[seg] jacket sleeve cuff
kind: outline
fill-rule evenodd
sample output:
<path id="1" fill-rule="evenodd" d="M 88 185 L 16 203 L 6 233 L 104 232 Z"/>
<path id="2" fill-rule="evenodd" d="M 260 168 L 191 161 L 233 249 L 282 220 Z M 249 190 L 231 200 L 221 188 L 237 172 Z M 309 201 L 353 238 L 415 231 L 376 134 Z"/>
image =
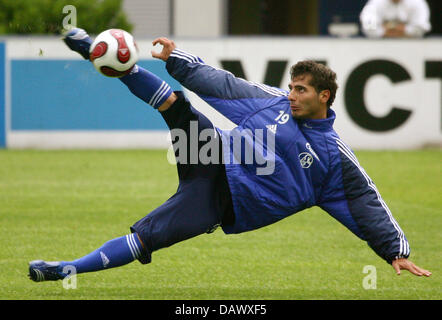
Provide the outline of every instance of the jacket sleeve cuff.
<path id="1" fill-rule="evenodd" d="M 394 255 L 386 258 L 387 263 L 392 264 L 393 261 L 401 258 L 407 258 L 409 257 L 409 253 L 408 255 Z"/>

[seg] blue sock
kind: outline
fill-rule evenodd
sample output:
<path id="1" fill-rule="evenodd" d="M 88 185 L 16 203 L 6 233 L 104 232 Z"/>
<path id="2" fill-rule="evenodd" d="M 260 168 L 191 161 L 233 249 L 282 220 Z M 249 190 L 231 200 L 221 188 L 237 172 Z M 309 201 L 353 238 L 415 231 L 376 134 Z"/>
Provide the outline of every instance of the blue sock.
<path id="1" fill-rule="evenodd" d="M 135 65 L 133 69 L 129 74 L 119 78 L 130 90 L 133 94 L 150 105 L 156 109 L 162 105 L 172 93 L 172 90 L 168 84 L 164 81 L 149 71 L 137 65 Z"/>
<path id="2" fill-rule="evenodd" d="M 85 256 L 79 259 L 72 261 L 64 261 L 60 263 L 59 271 L 62 271 L 63 267 L 68 265 L 70 266 L 74 266 L 77 274 L 81 273 L 97 271 L 121 266 L 129 263 L 140 257 L 142 253 L 143 247 L 136 234 L 134 233 L 111 240 L 107 242 L 101 247 Z"/>

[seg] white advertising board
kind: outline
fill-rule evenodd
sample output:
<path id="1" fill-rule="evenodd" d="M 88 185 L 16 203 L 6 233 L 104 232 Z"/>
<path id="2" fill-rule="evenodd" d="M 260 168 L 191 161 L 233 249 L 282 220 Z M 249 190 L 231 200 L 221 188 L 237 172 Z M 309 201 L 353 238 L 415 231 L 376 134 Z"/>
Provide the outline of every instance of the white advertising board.
<path id="1" fill-rule="evenodd" d="M 333 107 L 337 114 L 335 128 L 342 139 L 355 149 L 410 149 L 442 145 L 442 38 L 412 40 L 388 40 L 274 37 L 270 38 L 252 37 L 234 37 L 232 38 L 200 39 L 178 38 L 174 40 L 178 47 L 201 57 L 205 62 L 218 68 L 225 68 L 254 82 L 263 82 L 283 88 L 288 87 L 290 66 L 300 60 L 311 59 L 324 62 L 337 73 L 339 87 Z M 79 55 L 69 51 L 59 39 L 47 38 L 31 38 L 21 39 L 11 38 L 6 40 L 7 47 L 6 56 L 6 110 L 10 112 L 13 107 L 8 94 L 8 80 L 12 71 L 8 64 L 15 59 L 38 59 L 43 60 L 80 59 Z M 158 131 L 153 132 L 153 139 L 149 140 L 149 131 L 143 132 L 144 136 L 140 139 L 140 132 L 112 131 L 106 139 L 106 131 L 88 132 L 88 138 L 84 139 L 84 132 L 66 130 L 63 134 L 62 147 L 82 147 L 82 138 L 86 147 L 167 147 L 168 141 L 158 143 Z M 32 147 L 58 147 L 57 134 L 43 131 L 14 130 L 9 123 L 7 127 L 8 147 L 27 147 L 26 141 L 32 141 Z M 222 128 L 235 126 L 216 112 L 194 94 L 186 91 L 193 105 Z M 142 59 L 151 59 L 150 50 L 160 51 L 160 47 L 152 48 L 151 39 L 138 39 Z M 137 135 L 136 140 L 130 135 Z"/>

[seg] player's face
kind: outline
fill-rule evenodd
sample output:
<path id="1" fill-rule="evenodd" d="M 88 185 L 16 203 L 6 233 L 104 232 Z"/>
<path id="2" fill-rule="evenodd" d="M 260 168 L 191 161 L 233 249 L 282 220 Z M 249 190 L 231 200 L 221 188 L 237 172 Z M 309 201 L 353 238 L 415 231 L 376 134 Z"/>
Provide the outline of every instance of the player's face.
<path id="1" fill-rule="evenodd" d="M 291 112 L 292 116 L 297 119 L 321 119 L 326 118 L 327 110 L 326 99 L 324 103 L 324 91 L 317 93 L 315 88 L 310 85 L 311 75 L 309 74 L 306 74 L 293 77 L 289 85 L 290 92 L 288 98 L 290 102 Z"/>

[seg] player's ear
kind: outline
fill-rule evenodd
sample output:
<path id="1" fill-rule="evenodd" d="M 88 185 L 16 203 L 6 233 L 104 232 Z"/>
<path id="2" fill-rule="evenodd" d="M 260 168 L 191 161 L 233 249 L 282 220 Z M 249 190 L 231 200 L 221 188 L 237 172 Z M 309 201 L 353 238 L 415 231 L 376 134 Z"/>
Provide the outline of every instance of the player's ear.
<path id="1" fill-rule="evenodd" d="M 319 98 L 321 103 L 327 104 L 328 99 L 329 101 L 330 95 L 330 90 L 326 89 L 328 90 L 322 90 L 319 94 Z"/>

